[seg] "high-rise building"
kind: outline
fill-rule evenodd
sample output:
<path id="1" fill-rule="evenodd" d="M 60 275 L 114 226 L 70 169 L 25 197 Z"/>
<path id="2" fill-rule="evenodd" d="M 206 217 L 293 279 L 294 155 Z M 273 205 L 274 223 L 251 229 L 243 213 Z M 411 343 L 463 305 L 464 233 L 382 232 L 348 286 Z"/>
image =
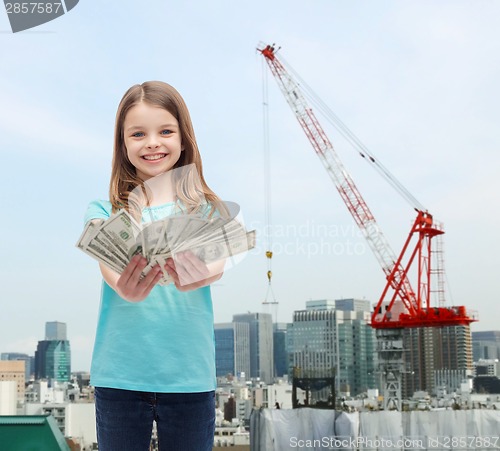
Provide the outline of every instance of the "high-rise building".
<path id="1" fill-rule="evenodd" d="M 417 391 L 426 391 L 430 393 L 436 393 L 436 380 L 440 380 L 442 385 L 446 380 L 442 374 L 461 374 L 465 375 L 472 373 L 472 345 L 469 325 L 459 325 L 456 326 L 409 328 L 403 330 L 403 339 L 404 359 L 406 367 L 402 380 L 402 398 L 409 398 Z M 456 389 L 456 383 L 450 375 L 450 382 L 446 388 L 450 391 Z M 436 371 L 440 371 L 437 379 Z"/>
<path id="2" fill-rule="evenodd" d="M 335 300 L 331 299 L 322 299 L 320 300 L 312 300 L 306 301 L 307 310 L 311 311 L 314 310 L 327 310 L 334 309 L 335 307 Z"/>
<path id="3" fill-rule="evenodd" d="M 52 322 L 46 322 L 45 329 L 45 340 L 49 341 L 56 340 L 67 340 L 67 327 L 66 323 L 55 321 Z"/>
<path id="4" fill-rule="evenodd" d="M 250 377 L 254 378 L 258 378 L 267 383 L 273 383 L 273 330 L 272 315 L 268 313 L 248 313 L 246 314 L 238 314 L 233 316 L 233 322 L 246 323 L 249 325 L 250 342 Z"/>
<path id="5" fill-rule="evenodd" d="M 336 377 L 336 389 L 352 395 L 356 395 L 376 386 L 375 369 L 376 362 L 375 349 L 375 332 L 369 325 L 371 313 L 363 308 L 369 308 L 369 304 L 354 302 L 324 300 L 306 302 L 306 310 L 294 311 L 293 322 L 288 331 L 288 342 L 290 357 L 289 375 L 293 373 L 293 368 L 299 368 L 304 372 L 311 375 L 326 376 L 333 373 Z"/>
<path id="6" fill-rule="evenodd" d="M 232 323 L 220 323 L 214 325 L 215 347 L 216 369 L 216 376 L 219 377 L 231 374 L 239 376 L 243 373 L 246 375 L 250 375 L 250 342 L 249 323 L 244 323 L 234 322 Z"/>
<path id="7" fill-rule="evenodd" d="M 65 340 L 53 340 L 49 341 L 45 340 L 43 341 L 39 341 L 35 355 L 35 371 L 36 379 L 40 379 L 45 378 L 61 382 L 68 381 L 70 380 L 71 372 L 71 354 L 69 341 Z"/>
<path id="8" fill-rule="evenodd" d="M 51 337 L 54 339 L 47 339 L 39 342 L 35 354 L 35 375 L 36 379 L 40 379 L 45 378 L 60 382 L 69 381 L 71 374 L 71 357 L 70 344 L 66 337 L 66 324 L 57 322 L 48 322 L 46 325 L 46 338 Z"/>
<path id="9" fill-rule="evenodd" d="M 335 307 L 337 310 L 350 311 L 363 311 L 370 312 L 371 308 L 369 300 L 362 299 L 347 298 L 335 300 Z"/>
<path id="10" fill-rule="evenodd" d="M 288 366 L 287 335 L 287 323 L 273 323 L 273 350 L 274 372 L 275 377 L 281 377 L 288 374 Z"/>
<path id="11" fill-rule="evenodd" d="M 473 360 L 475 363 L 481 359 L 500 359 L 500 331 L 479 331 L 475 332 L 472 332 Z"/>

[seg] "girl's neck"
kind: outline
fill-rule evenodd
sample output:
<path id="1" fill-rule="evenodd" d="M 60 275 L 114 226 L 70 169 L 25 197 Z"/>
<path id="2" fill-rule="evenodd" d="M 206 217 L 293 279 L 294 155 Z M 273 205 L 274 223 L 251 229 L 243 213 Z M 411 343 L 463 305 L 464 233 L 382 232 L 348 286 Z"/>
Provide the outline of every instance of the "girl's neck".
<path id="1" fill-rule="evenodd" d="M 168 172 L 163 174 L 153 177 L 143 182 L 148 187 L 149 206 L 157 206 L 177 201 L 173 188 L 171 173 Z"/>

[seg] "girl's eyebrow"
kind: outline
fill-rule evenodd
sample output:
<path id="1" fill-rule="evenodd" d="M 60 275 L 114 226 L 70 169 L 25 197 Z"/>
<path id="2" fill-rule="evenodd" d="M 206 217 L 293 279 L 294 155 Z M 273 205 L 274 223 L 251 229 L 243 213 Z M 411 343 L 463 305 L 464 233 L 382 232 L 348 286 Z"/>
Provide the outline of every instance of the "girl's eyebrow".
<path id="1" fill-rule="evenodd" d="M 176 128 L 178 127 L 177 124 L 172 123 L 168 123 L 159 126 L 160 129 L 169 128 Z M 139 125 L 133 125 L 135 126 L 131 126 L 126 129 L 127 132 L 136 129 L 144 129 L 147 127 Z"/>

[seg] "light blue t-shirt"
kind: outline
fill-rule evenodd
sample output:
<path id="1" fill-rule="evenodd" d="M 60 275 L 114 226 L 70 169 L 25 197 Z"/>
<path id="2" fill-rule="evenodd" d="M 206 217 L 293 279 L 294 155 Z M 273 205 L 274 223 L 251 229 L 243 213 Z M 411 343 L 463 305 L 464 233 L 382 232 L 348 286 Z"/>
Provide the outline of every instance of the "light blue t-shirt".
<path id="1" fill-rule="evenodd" d="M 179 393 L 212 391 L 216 388 L 215 365 L 215 354 L 212 299 L 209 286 L 186 292 L 179 292 L 173 284 L 165 286 L 156 285 L 144 301 L 136 303 L 129 302 L 120 297 L 107 283 L 103 281 L 99 316 L 91 366 L 91 382 L 92 386 L 152 392 Z M 96 201 L 91 202 L 85 215 L 85 223 L 93 219 L 106 219 L 110 216 L 112 207 L 110 201 Z M 142 216 L 152 220 L 160 219 L 173 214 L 174 203 L 151 207 Z"/>

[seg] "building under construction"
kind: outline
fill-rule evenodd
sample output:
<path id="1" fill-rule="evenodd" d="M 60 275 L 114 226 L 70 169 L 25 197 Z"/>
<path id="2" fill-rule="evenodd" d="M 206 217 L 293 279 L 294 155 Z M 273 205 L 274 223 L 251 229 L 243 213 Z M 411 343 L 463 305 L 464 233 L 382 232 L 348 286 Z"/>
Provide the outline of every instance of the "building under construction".
<path id="1" fill-rule="evenodd" d="M 407 371 L 403 374 L 402 383 L 402 399 L 408 399 L 417 391 L 425 391 L 431 394 L 436 394 L 438 389 L 444 389 L 450 392 L 455 391 L 460 387 L 458 383 L 472 376 L 473 369 L 471 336 L 469 324 L 453 326 L 418 328 L 408 328 L 403 331 L 403 338 L 404 360 L 407 366 Z"/>

